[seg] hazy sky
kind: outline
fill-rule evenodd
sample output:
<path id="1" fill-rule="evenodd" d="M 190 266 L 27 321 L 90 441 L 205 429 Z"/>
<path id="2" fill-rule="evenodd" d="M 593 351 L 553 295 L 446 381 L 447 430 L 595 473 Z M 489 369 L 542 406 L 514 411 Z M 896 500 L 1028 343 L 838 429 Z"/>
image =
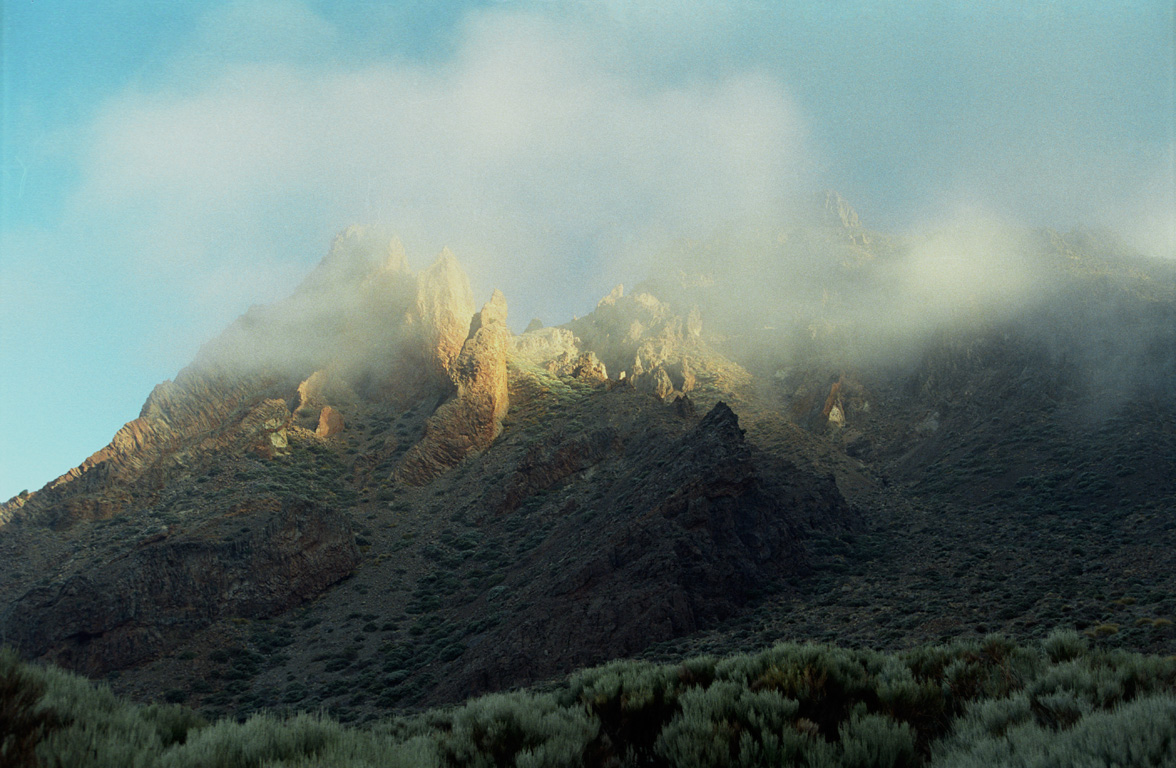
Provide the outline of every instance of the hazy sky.
<path id="1" fill-rule="evenodd" d="M 823 2 L 819 3 L 615 2 L 186 2 L 0 0 L 3 23 L 2 207 L 0 214 L 0 498 L 40 486 L 101 447 L 134 416 L 154 383 L 174 376 L 203 343 L 249 306 L 283 297 L 325 253 L 333 235 L 351 222 L 380 223 L 401 233 L 416 268 L 448 244 L 470 270 L 479 302 L 496 286 L 506 293 L 515 327 L 536 316 L 551 324 L 588 311 L 611 286 L 669 267 L 650 259 L 668 236 L 704 234 L 714 227 L 784 218 L 800 198 L 831 186 L 852 200 L 868 226 L 900 230 L 940 219 L 963 207 L 1019 224 L 1067 228 L 1078 223 L 1112 227 L 1143 251 L 1169 257 L 1176 249 L 1174 29 L 1172 2 Z"/>

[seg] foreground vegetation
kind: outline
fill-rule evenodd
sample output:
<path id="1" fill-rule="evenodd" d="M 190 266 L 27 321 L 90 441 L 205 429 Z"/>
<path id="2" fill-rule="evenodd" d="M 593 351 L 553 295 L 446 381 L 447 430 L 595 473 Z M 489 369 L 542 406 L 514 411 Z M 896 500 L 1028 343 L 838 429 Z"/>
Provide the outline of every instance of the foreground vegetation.
<path id="1" fill-rule="evenodd" d="M 18 766 L 140 766 L 226 768 L 297 766 L 743 766 L 762 765 L 839 766 L 1176 766 L 1176 659 L 1091 648 L 1081 635 L 1060 630 L 1036 645 L 1019 645 L 999 636 L 890 654 L 824 645 L 781 644 L 758 654 L 693 658 L 679 664 L 620 661 L 584 671 L 549 689 L 493 694 L 453 708 L 433 710 L 360 728 L 345 726 L 321 714 L 258 714 L 244 721 L 208 722 L 190 709 L 175 704 L 139 706 L 115 697 L 107 688 L 61 670 L 25 664 L 9 648 L 0 651 L 0 764 Z"/>

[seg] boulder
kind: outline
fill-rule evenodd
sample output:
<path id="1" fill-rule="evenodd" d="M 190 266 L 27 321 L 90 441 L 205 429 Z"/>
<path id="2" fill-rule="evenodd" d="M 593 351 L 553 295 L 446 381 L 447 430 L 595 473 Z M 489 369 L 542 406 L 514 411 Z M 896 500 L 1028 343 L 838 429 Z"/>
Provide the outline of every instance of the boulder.
<path id="1" fill-rule="evenodd" d="M 323 408 L 320 413 L 316 434 L 320 437 L 332 437 L 342 432 L 344 428 L 344 420 L 341 414 L 335 409 L 328 405 Z"/>

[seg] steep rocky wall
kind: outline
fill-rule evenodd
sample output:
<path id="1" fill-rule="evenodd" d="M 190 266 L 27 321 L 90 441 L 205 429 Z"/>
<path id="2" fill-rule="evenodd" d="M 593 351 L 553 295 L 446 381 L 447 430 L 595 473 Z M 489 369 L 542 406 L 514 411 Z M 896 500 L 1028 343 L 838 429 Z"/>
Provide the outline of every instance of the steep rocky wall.
<path id="1" fill-rule="evenodd" d="M 440 406 L 427 423 L 423 439 L 409 451 L 397 475 L 409 484 L 419 485 L 429 481 L 475 452 L 488 448 L 500 434 L 509 403 L 507 365 L 509 330 L 506 325 L 507 306 L 502 293 L 495 291 L 492 298 L 472 320 L 469 335 L 451 366 L 451 374 L 456 390 L 452 397 Z"/>
<path id="2" fill-rule="evenodd" d="M 139 663 L 161 652 L 194 631 L 225 617 L 257 618 L 274 615 L 310 599 L 352 572 L 360 560 L 351 525 L 345 514 L 304 501 L 263 499 L 196 526 L 163 528 L 105 561 L 86 560 L 59 581 L 32 589 L 8 607 L 0 618 L 0 636 L 30 656 L 40 657 L 91 675 Z"/>
<path id="3" fill-rule="evenodd" d="M 469 334 L 471 319 L 476 309 L 468 278 L 451 252 L 445 248 L 432 265 L 417 276 L 416 299 L 405 320 L 411 329 L 415 329 L 417 357 L 438 382 L 449 382 L 455 362 Z"/>

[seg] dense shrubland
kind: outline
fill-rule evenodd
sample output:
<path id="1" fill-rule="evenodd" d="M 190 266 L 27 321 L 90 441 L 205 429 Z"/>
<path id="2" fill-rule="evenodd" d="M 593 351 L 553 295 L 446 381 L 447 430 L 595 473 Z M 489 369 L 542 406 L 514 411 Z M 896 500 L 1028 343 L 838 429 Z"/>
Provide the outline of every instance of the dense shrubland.
<path id="1" fill-rule="evenodd" d="M 1095 765 L 1176 766 L 1176 659 L 1090 648 L 1082 635 L 1058 631 L 1036 645 L 1018 645 L 998 636 L 943 646 L 924 646 L 893 654 L 823 645 L 782 644 L 757 654 L 693 658 L 678 664 L 619 661 L 584 671 L 546 689 L 493 694 L 453 708 L 432 710 L 363 727 L 346 726 L 320 714 L 257 714 L 244 721 L 207 722 L 191 710 L 175 704 L 135 705 L 116 697 L 106 688 L 61 670 L 23 664 L 11 650 L 0 650 L 0 765 L 213 767 L 346 766 L 739 766 L 789 764 L 807 766 L 1050 766 Z"/>

